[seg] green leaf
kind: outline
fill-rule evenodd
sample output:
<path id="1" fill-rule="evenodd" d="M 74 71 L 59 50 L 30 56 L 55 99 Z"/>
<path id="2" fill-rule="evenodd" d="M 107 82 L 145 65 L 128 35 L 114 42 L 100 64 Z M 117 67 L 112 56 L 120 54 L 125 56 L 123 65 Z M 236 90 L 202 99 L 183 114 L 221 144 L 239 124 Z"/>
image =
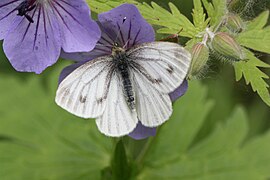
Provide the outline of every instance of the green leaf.
<path id="1" fill-rule="evenodd" d="M 200 32 L 204 31 L 208 24 L 210 20 L 209 17 L 206 21 L 205 16 L 206 16 L 204 12 L 204 10 L 202 6 L 201 0 L 193 0 L 194 7 L 193 12 L 193 22 L 195 26 Z"/>
<path id="2" fill-rule="evenodd" d="M 137 5 L 144 18 L 146 18 L 149 23 L 153 25 L 161 26 L 160 30 L 156 31 L 159 33 L 173 34 L 177 34 L 181 30 L 180 35 L 185 37 L 189 37 L 191 38 L 197 35 L 197 31 L 193 24 L 189 21 L 187 17 L 186 17 L 182 14 L 180 12 L 174 4 L 170 3 L 169 4 L 169 5 L 171 12 L 168 11 L 154 2 L 153 3 L 152 1 L 151 6 L 146 3 L 139 4 Z"/>
<path id="3" fill-rule="evenodd" d="M 270 77 L 269 76 L 262 72 L 259 68 L 260 67 L 266 68 L 270 68 L 270 65 L 267 64 L 256 58 L 252 52 L 246 50 L 246 54 L 248 61 L 241 61 L 234 64 L 235 71 L 236 75 L 236 80 L 238 81 L 244 76 L 247 85 L 250 84 L 254 92 L 257 92 L 264 102 L 269 106 L 270 106 L 270 97 L 268 89 L 269 85 L 266 83 L 264 79 L 268 79 Z"/>
<path id="4" fill-rule="evenodd" d="M 211 18 L 210 23 L 211 26 L 218 26 L 220 22 L 221 22 L 224 15 L 226 14 L 227 10 L 227 5 L 225 0 L 212 0 L 212 3 L 208 2 L 208 0 L 202 0 L 204 6 L 207 11 L 209 18 Z"/>
<path id="5" fill-rule="evenodd" d="M 250 61 L 244 62 L 245 61 L 235 63 L 234 68 L 235 66 L 236 80 L 238 81 L 244 76 L 247 84 L 251 84 L 253 91 L 258 93 L 264 102 L 270 107 L 270 97 L 268 88 L 269 86 L 264 79 L 268 79 L 269 77 L 268 75 L 262 72 L 259 68 L 260 67 L 266 68 L 270 68 L 270 65 L 263 62 L 257 58 L 249 51 L 247 51 L 247 59 Z M 270 26 L 266 27 L 267 22 L 269 15 L 269 11 L 265 11 L 256 18 L 247 24 L 246 30 L 237 36 L 237 40 L 241 45 L 261 52 L 270 53 Z"/>
<path id="6" fill-rule="evenodd" d="M 25 81 L 8 76 L 1 73 L 0 85 L 6 88 L 0 88 L 1 100 L 0 107 L 3 111 L 1 112 L 0 131 L 0 136 L 4 138 L 0 142 L 0 179 L 100 179 L 102 169 L 110 165 L 110 160 L 112 148 L 112 141 L 100 133 L 97 129 L 94 120 L 86 121 L 71 115 L 57 106 L 54 101 L 54 97 L 57 84 L 57 77 L 55 73 L 55 78 L 50 80 L 54 85 L 53 91 L 44 88 L 40 83 L 43 77 L 30 77 Z"/>
<path id="7" fill-rule="evenodd" d="M 246 142 L 246 138 L 248 130 L 248 124 L 246 114 L 242 108 L 236 108 L 231 117 L 224 123 L 217 125 L 214 131 L 204 139 L 194 144 L 191 137 L 198 132 L 200 125 L 205 118 L 211 108 L 211 102 L 205 99 L 206 93 L 206 88 L 198 84 L 192 84 L 190 88 L 191 92 L 189 92 L 180 100 L 176 104 L 174 110 L 178 110 L 177 115 L 166 123 L 159 132 L 157 137 L 153 140 L 152 145 L 145 158 L 145 164 L 138 178 L 142 180 L 147 179 L 170 179 L 185 180 L 189 179 L 196 180 L 217 180 L 215 179 L 225 180 L 229 179 L 262 180 L 267 179 L 270 175 L 269 169 L 270 167 L 270 153 L 269 155 L 270 146 L 269 142 L 270 138 L 270 132 L 264 135 L 252 140 Z M 185 121 L 191 121 L 185 125 Z M 190 127 L 194 124 L 194 130 Z M 187 108 L 192 109 L 187 111 Z M 197 108 L 193 109 L 195 105 Z"/>
<path id="8" fill-rule="evenodd" d="M 239 35 L 237 38 L 238 42 L 243 46 L 256 50 L 261 52 L 270 53 L 270 26 L 266 27 L 267 21 L 269 15 L 269 11 L 266 11 L 252 21 L 247 25 L 246 31 L 243 32 L 239 34 Z"/>
<path id="9" fill-rule="evenodd" d="M 247 27 L 246 28 L 247 30 L 254 29 L 261 29 L 265 27 L 267 23 L 269 16 L 269 11 L 265 11 L 263 12 L 257 17 L 251 21 L 247 23 Z"/>
<path id="10" fill-rule="evenodd" d="M 209 17 L 214 17 L 215 10 L 213 6 L 210 2 L 207 1 L 209 0 L 201 0 L 206 10 Z"/>
<path id="11" fill-rule="evenodd" d="M 125 0 L 127 1 L 119 0 L 112 0 L 114 1 L 110 0 L 86 0 L 86 1 L 90 7 L 92 11 L 96 13 L 100 13 L 108 11 L 124 3 L 131 3 L 136 4 L 137 2 L 133 0 Z"/>

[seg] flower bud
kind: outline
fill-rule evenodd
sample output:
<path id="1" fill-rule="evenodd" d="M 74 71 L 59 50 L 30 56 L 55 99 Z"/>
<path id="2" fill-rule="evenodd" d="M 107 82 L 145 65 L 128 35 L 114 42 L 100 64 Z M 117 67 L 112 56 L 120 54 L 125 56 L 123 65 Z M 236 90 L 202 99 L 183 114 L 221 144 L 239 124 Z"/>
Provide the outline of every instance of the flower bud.
<path id="1" fill-rule="evenodd" d="M 233 61 L 237 61 L 244 60 L 244 54 L 241 47 L 232 36 L 231 36 L 227 33 L 223 32 L 219 32 L 213 36 L 211 43 L 211 47 L 213 51 L 219 54 L 222 58 L 231 60 Z"/>
<path id="2" fill-rule="evenodd" d="M 229 11 L 234 11 L 238 9 L 239 9 L 239 8 L 241 5 L 242 0 L 227 0 L 227 6 L 229 7 L 227 7 Z"/>
<path id="3" fill-rule="evenodd" d="M 233 14 L 231 13 L 227 15 L 226 24 L 226 26 L 230 31 L 238 33 L 242 31 L 244 28 L 244 23 L 240 17 L 239 15 Z"/>
<path id="4" fill-rule="evenodd" d="M 209 48 L 204 43 L 200 42 L 200 43 L 195 44 L 192 49 L 192 62 L 190 71 L 190 75 L 193 76 L 200 75 L 198 74 L 202 71 L 206 64 L 209 57 Z"/>

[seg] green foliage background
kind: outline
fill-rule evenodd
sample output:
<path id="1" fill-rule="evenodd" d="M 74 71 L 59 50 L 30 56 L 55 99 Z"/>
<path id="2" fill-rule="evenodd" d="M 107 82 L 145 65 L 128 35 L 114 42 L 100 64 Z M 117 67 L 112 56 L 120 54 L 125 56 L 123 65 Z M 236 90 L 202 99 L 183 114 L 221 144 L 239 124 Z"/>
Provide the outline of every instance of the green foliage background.
<path id="1" fill-rule="evenodd" d="M 46 70 L 44 74 L 38 75 L 17 72 L 10 66 L 1 49 L 0 54 L 0 180 L 27 179 L 124 179 L 130 178 L 143 180 L 152 179 L 199 179 L 212 180 L 222 179 L 251 180 L 270 179 L 270 115 L 269 106 L 259 98 L 241 77 L 240 67 L 236 71 L 236 76 L 241 82 L 235 82 L 235 72 L 231 64 L 215 61 L 210 64 L 211 71 L 205 75 L 204 80 L 193 80 L 186 95 L 174 104 L 174 113 L 170 120 L 160 128 L 156 137 L 141 141 L 135 141 L 127 137 L 123 138 L 119 141 L 106 137 L 99 133 L 93 121 L 81 119 L 71 115 L 55 105 L 54 100 L 58 76 L 62 68 L 71 63 L 64 60 L 59 61 L 56 65 Z M 247 3 L 239 0 L 236 10 L 248 19 L 252 19 L 263 12 L 269 4 L 268 1 L 257 1 L 258 4 L 248 7 L 243 4 Z M 194 3 L 190 0 L 171 0 L 179 10 L 190 19 L 192 18 L 191 11 Z M 254 51 L 255 55 L 263 61 L 259 64 L 263 67 L 269 67 L 262 62 L 270 64 L 270 59 L 269 55 Z M 169 9 L 168 0 L 154 1 L 165 9 Z M 161 38 L 167 36 L 161 33 L 171 31 L 157 27 L 160 33 L 157 38 Z M 193 37 L 192 31 L 185 31 L 181 34 L 185 37 Z M 259 65 L 254 58 L 249 65 Z M 263 72 L 269 76 L 269 70 L 262 68 Z M 244 42 L 244 37 L 241 42 L 252 46 L 252 42 Z M 245 8 L 252 12 L 247 14 Z M 262 26 L 256 31 L 262 31 Z M 244 36 L 249 37 L 248 31 Z M 195 33 L 201 29 L 195 29 Z"/>

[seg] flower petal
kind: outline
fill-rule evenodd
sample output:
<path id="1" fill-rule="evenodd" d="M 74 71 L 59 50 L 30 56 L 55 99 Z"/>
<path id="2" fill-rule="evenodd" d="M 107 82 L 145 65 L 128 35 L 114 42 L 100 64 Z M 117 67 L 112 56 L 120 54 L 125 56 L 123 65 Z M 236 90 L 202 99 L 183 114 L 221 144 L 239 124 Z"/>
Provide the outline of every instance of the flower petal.
<path id="1" fill-rule="evenodd" d="M 44 6 L 39 5 L 34 11 L 29 14 L 32 18 L 33 16 L 34 23 L 30 23 L 26 18 L 17 16 L 11 26 L 9 31 L 4 40 L 3 48 L 6 55 L 13 66 L 17 71 L 22 71 L 40 73 L 46 68 L 56 62 L 60 55 L 61 47 L 61 37 L 58 25 L 54 15 L 43 7 Z"/>
<path id="2" fill-rule="evenodd" d="M 90 10 L 85 1 L 83 0 L 59 0 L 57 1 L 52 1 L 53 5 L 52 6 L 54 12 L 57 16 L 62 32 L 62 47 L 65 52 L 84 52 L 92 50 L 95 46 L 100 37 L 101 33 L 97 23 L 90 18 Z"/>
<path id="3" fill-rule="evenodd" d="M 175 101 L 176 100 L 185 94 L 188 88 L 188 84 L 187 80 L 184 80 L 183 82 L 176 90 L 169 94 L 172 101 Z"/>
<path id="4" fill-rule="evenodd" d="M 132 131 L 134 132 L 131 132 L 128 136 L 132 137 L 134 139 L 139 140 L 147 138 L 151 136 L 155 136 L 156 134 L 156 128 L 152 128 L 143 126 L 140 121 L 139 121 L 136 128 Z"/>
<path id="5" fill-rule="evenodd" d="M 16 14 L 15 7 L 19 5 L 21 2 L 21 0 L 1 0 L 0 5 L 0 40 L 4 39 L 5 36 L 8 30 L 14 19 L 14 14 Z"/>
<path id="6" fill-rule="evenodd" d="M 83 61 L 95 59 L 95 58 L 107 55 L 111 55 L 112 53 L 112 47 L 114 42 L 113 41 L 109 35 L 105 32 L 100 22 L 96 22 L 100 25 L 99 26 L 101 29 L 102 34 L 100 39 L 93 50 L 88 52 L 71 53 L 67 53 L 62 51 L 61 56 L 62 58 L 75 60 L 76 61 Z"/>
<path id="7" fill-rule="evenodd" d="M 100 40 L 96 45 L 96 47 L 91 51 L 87 52 L 69 53 L 62 51 L 61 53 L 61 57 L 63 58 L 72 60 L 80 62 L 83 61 L 91 60 L 96 58 L 99 57 L 106 55 L 111 55 L 111 48 L 109 48 L 110 46 L 109 47 L 100 43 L 102 41 Z M 102 33 L 103 35 L 105 34 L 103 33 Z"/>
<path id="8" fill-rule="evenodd" d="M 99 15 L 99 25 L 102 32 L 102 35 L 96 46 L 92 51 L 85 53 L 70 53 L 62 52 L 61 57 L 68 59 L 71 59 L 76 61 L 80 61 L 91 60 L 97 57 L 105 55 L 111 55 L 111 48 L 116 41 L 121 46 L 126 46 L 127 49 L 135 45 L 140 44 L 146 42 L 151 42 L 155 40 L 155 35 L 154 30 L 151 25 L 146 22 L 141 15 L 135 5 L 128 4 L 124 4 L 108 12 L 103 13 Z"/>
<path id="9" fill-rule="evenodd" d="M 110 36 L 114 41 L 116 40 L 122 47 L 126 45 L 127 49 L 135 45 L 140 44 L 147 42 L 151 42 L 155 40 L 155 35 L 154 30 L 151 25 L 146 22 L 146 21 L 141 15 L 136 6 L 129 4 L 124 4 L 115 8 L 110 11 L 100 14 L 99 14 L 98 18 L 104 29 Z"/>

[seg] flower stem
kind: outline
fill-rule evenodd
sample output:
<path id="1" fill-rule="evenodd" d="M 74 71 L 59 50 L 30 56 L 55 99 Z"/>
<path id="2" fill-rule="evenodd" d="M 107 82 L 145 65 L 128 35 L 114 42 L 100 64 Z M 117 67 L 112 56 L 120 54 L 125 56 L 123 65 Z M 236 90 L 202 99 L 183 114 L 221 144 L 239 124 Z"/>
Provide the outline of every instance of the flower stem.
<path id="1" fill-rule="evenodd" d="M 155 138 L 157 138 L 159 130 L 159 128 L 157 128 L 157 133 L 155 137 L 150 137 L 143 147 L 143 148 L 138 155 L 135 160 L 135 162 L 139 165 L 143 163 L 144 158 L 146 155 L 151 146 L 154 141 Z"/>

